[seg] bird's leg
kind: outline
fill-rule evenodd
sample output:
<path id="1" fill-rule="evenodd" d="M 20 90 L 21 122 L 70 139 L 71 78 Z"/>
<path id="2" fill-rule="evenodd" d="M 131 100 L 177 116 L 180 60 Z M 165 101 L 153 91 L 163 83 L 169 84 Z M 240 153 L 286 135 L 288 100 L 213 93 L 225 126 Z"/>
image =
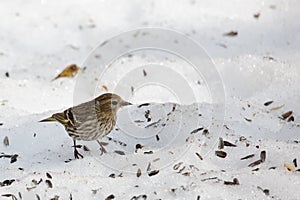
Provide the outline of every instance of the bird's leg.
<path id="1" fill-rule="evenodd" d="M 79 159 L 80 157 L 83 158 L 82 154 L 80 154 L 77 150 L 76 144 L 76 140 L 75 139 L 73 140 L 74 146 L 74 155 L 75 159 Z"/>
<path id="2" fill-rule="evenodd" d="M 108 145 L 109 144 L 105 142 L 101 142 L 98 140 L 96 140 L 97 142 L 100 146 L 101 154 L 99 155 L 103 155 L 103 153 L 107 153 L 106 149 L 103 147 Z"/>

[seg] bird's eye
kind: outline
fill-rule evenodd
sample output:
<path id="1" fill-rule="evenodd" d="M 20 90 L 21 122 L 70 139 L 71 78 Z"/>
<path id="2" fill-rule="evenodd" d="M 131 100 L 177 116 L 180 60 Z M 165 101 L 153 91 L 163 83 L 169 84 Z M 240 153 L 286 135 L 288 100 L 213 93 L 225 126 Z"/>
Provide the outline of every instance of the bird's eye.
<path id="1" fill-rule="evenodd" d="M 117 101 L 112 101 L 112 105 L 117 105 Z"/>

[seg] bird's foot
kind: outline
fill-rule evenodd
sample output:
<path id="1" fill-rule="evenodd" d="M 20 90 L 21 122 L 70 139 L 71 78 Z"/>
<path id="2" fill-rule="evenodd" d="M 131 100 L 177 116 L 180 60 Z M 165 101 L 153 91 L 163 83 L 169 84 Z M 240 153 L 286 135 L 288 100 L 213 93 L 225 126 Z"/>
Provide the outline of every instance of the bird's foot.
<path id="1" fill-rule="evenodd" d="M 102 154 L 107 153 L 106 149 L 103 147 L 106 146 L 110 143 L 104 142 L 100 142 L 98 139 L 97 141 L 100 146 L 100 151 L 101 151 L 100 155 L 104 155 Z"/>
<path id="2" fill-rule="evenodd" d="M 74 155 L 75 159 L 78 159 L 83 158 L 83 155 L 78 152 L 76 148 L 74 150 Z"/>

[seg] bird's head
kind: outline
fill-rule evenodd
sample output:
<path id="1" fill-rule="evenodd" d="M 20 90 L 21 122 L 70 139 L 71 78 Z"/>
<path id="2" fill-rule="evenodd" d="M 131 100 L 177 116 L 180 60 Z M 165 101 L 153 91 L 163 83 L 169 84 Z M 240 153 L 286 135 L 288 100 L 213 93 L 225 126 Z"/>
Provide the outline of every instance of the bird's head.
<path id="1" fill-rule="evenodd" d="M 96 98 L 96 104 L 100 106 L 99 107 L 100 111 L 111 111 L 114 113 L 116 113 L 117 112 L 119 108 L 124 107 L 122 106 L 132 105 L 131 103 L 124 100 L 119 96 L 115 94 L 111 93 L 105 93 Z"/>

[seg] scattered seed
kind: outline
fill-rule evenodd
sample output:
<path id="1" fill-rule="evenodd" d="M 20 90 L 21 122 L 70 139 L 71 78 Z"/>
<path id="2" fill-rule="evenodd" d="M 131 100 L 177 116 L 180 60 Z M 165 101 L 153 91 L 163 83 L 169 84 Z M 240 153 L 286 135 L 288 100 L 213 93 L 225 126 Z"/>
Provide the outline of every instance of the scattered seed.
<path id="1" fill-rule="evenodd" d="M 174 171 L 175 170 L 178 170 L 179 168 L 183 163 L 184 162 L 180 162 L 176 164 L 173 166 Z"/>
<path id="2" fill-rule="evenodd" d="M 200 180 L 203 182 L 209 180 L 214 180 L 219 178 L 217 177 L 209 177 L 211 178 L 207 178 Z"/>
<path id="3" fill-rule="evenodd" d="M 260 13 L 257 13 L 252 16 L 257 19 L 260 17 Z"/>
<path id="4" fill-rule="evenodd" d="M 224 141 L 224 146 L 232 147 L 236 147 L 236 145 L 227 141 Z"/>
<path id="5" fill-rule="evenodd" d="M 149 172 L 148 171 L 148 176 L 153 176 L 158 174 L 159 172 L 159 170 L 153 170 Z"/>
<path id="6" fill-rule="evenodd" d="M 294 116 L 290 116 L 287 121 L 289 122 L 293 122 L 294 120 Z"/>
<path id="7" fill-rule="evenodd" d="M 284 167 L 287 168 L 288 171 L 290 171 L 294 172 L 295 170 L 295 168 L 287 163 L 284 163 Z"/>
<path id="8" fill-rule="evenodd" d="M 256 168 L 251 171 L 259 171 L 259 168 Z"/>
<path id="9" fill-rule="evenodd" d="M 183 170 L 187 167 L 183 166 L 183 168 L 182 168 L 177 172 L 179 173 L 183 172 Z"/>
<path id="10" fill-rule="evenodd" d="M 8 79 L 10 76 L 9 72 L 6 72 L 5 75 Z"/>
<path id="11" fill-rule="evenodd" d="M 258 165 L 262 163 L 262 160 L 258 160 L 254 162 L 249 164 L 248 167 L 253 167 Z"/>
<path id="12" fill-rule="evenodd" d="M 4 123 L 0 123 L 0 126 L 4 125 L 2 124 Z"/>
<path id="13" fill-rule="evenodd" d="M 262 162 L 265 162 L 266 156 L 266 151 L 261 151 L 260 158 Z"/>
<path id="14" fill-rule="evenodd" d="M 209 133 L 208 129 L 204 129 L 202 135 L 203 135 L 207 136 Z"/>
<path id="15" fill-rule="evenodd" d="M 227 156 L 227 153 L 223 151 L 215 151 L 215 155 L 219 157 L 224 158 Z"/>
<path id="16" fill-rule="evenodd" d="M 288 118 L 288 117 L 292 115 L 293 111 L 289 111 L 281 115 L 282 119 L 284 120 Z"/>
<path id="17" fill-rule="evenodd" d="M 69 200 L 70 200 L 74 199 L 72 197 L 72 193 L 70 193 L 69 196 Z"/>
<path id="18" fill-rule="evenodd" d="M 11 197 L 13 199 L 11 200 L 16 200 L 18 199 L 14 196 L 16 195 L 10 194 L 3 194 L 0 196 L 7 197 Z"/>
<path id="19" fill-rule="evenodd" d="M 195 153 L 200 160 L 203 160 L 203 157 L 197 152 Z"/>
<path id="20" fill-rule="evenodd" d="M 7 186 L 11 185 L 15 180 L 16 179 L 8 179 L 10 180 L 5 180 L 2 182 L 0 182 L 0 187 Z"/>
<path id="21" fill-rule="evenodd" d="M 22 198 L 21 192 L 18 192 L 18 195 L 21 200 Z"/>
<path id="22" fill-rule="evenodd" d="M 272 108 L 271 107 L 271 111 L 278 110 L 284 107 L 284 103 L 283 105 Z"/>
<path id="23" fill-rule="evenodd" d="M 136 150 L 141 149 L 144 147 L 140 144 L 136 144 L 135 148 Z"/>
<path id="24" fill-rule="evenodd" d="M 276 168 L 276 167 L 270 167 L 269 170 L 277 169 Z"/>
<path id="25" fill-rule="evenodd" d="M 137 177 L 139 177 L 141 176 L 141 170 L 140 167 L 137 171 L 137 175 L 136 173 Z"/>
<path id="26" fill-rule="evenodd" d="M 153 151 L 145 151 L 144 154 L 153 154 Z"/>
<path id="27" fill-rule="evenodd" d="M 13 163 L 17 161 L 18 154 L 14 154 L 11 158 L 10 164 L 11 163 Z"/>
<path id="28" fill-rule="evenodd" d="M 3 140 L 4 147 L 5 146 L 9 146 L 9 140 L 7 136 L 5 136 Z"/>
<path id="29" fill-rule="evenodd" d="M 116 177 L 114 173 L 113 173 L 108 176 L 111 178 L 115 178 Z"/>
<path id="30" fill-rule="evenodd" d="M 297 168 L 297 159 L 295 159 L 297 158 L 293 159 L 293 163 L 296 168 Z"/>
<path id="31" fill-rule="evenodd" d="M 108 91 L 108 87 L 106 85 L 102 85 L 102 88 L 106 91 Z"/>
<path id="32" fill-rule="evenodd" d="M 218 148 L 221 149 L 225 148 L 224 147 L 224 143 L 223 138 L 220 137 L 219 140 Z"/>
<path id="33" fill-rule="evenodd" d="M 200 195 L 198 195 L 197 198 L 197 200 L 200 200 Z"/>
<path id="34" fill-rule="evenodd" d="M 272 104 L 274 102 L 272 101 L 268 101 L 264 103 L 264 106 L 268 106 Z"/>
<path id="35" fill-rule="evenodd" d="M 52 177 L 50 173 L 46 172 L 46 174 L 47 178 L 52 179 Z"/>
<path id="36" fill-rule="evenodd" d="M 245 120 L 249 122 L 252 122 L 252 119 L 251 119 L 244 117 Z"/>
<path id="37" fill-rule="evenodd" d="M 149 161 L 147 168 L 147 172 L 149 172 L 151 169 L 151 163 Z"/>
<path id="38" fill-rule="evenodd" d="M 45 181 L 47 185 L 49 188 L 53 188 L 52 182 L 49 180 L 47 180 Z"/>
<path id="39" fill-rule="evenodd" d="M 145 125 L 145 128 L 149 128 L 149 127 L 157 125 L 161 120 L 160 118 L 158 121 L 152 123 L 147 125 L 146 127 Z"/>
<path id="40" fill-rule="evenodd" d="M 144 103 L 139 105 L 136 107 L 140 108 L 144 106 L 149 106 L 151 104 L 149 103 Z"/>
<path id="41" fill-rule="evenodd" d="M 86 151 L 90 151 L 90 149 L 85 145 L 83 145 L 83 150 Z"/>
<path id="42" fill-rule="evenodd" d="M 186 172 L 181 175 L 187 176 L 190 176 L 190 172 Z"/>
<path id="43" fill-rule="evenodd" d="M 145 113 L 145 117 L 147 120 L 147 122 L 150 122 L 152 119 L 150 114 L 150 110 L 146 110 Z"/>
<path id="44" fill-rule="evenodd" d="M 224 184 L 227 185 L 239 185 L 240 184 L 237 178 L 234 178 L 233 181 L 224 181 Z"/>
<path id="45" fill-rule="evenodd" d="M 229 31 L 231 32 L 224 33 L 223 36 L 229 36 L 233 37 L 238 35 L 238 32 L 236 31 Z"/>
<path id="46" fill-rule="evenodd" d="M 114 153 L 121 155 L 125 155 L 125 152 L 120 150 L 115 150 Z"/>
<path id="47" fill-rule="evenodd" d="M 140 199 L 146 200 L 147 199 L 147 195 L 143 194 L 143 195 L 134 196 L 129 200 L 142 200 Z"/>
<path id="48" fill-rule="evenodd" d="M 158 135 L 156 135 L 156 140 L 159 141 L 160 139 Z"/>
<path id="49" fill-rule="evenodd" d="M 255 156 L 254 154 L 251 154 L 246 156 L 242 158 L 240 159 L 243 160 L 251 158 Z"/>
<path id="50" fill-rule="evenodd" d="M 269 189 L 264 189 L 259 186 L 257 186 L 258 189 L 264 192 L 264 194 L 268 196 L 270 193 Z"/>
<path id="51" fill-rule="evenodd" d="M 143 69 L 143 75 L 146 76 L 147 76 L 147 71 L 146 73 L 145 69 Z"/>
<path id="52" fill-rule="evenodd" d="M 59 200 L 59 196 L 57 195 L 54 196 L 54 197 L 49 200 Z"/>
<path id="53" fill-rule="evenodd" d="M 115 196 L 112 194 L 110 195 L 109 196 L 104 199 L 106 200 L 110 200 L 115 199 Z"/>
<path id="54" fill-rule="evenodd" d="M 40 200 L 40 198 L 38 194 L 36 194 L 37 200 Z"/>
<path id="55" fill-rule="evenodd" d="M 202 127 L 198 128 L 190 132 L 190 134 L 193 134 L 198 132 L 204 129 L 205 128 Z"/>

